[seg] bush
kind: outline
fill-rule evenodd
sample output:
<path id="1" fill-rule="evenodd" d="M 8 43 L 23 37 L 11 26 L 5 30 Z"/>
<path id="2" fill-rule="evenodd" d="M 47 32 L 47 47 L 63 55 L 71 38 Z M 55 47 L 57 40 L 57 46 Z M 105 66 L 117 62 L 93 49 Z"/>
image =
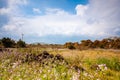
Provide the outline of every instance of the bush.
<path id="1" fill-rule="evenodd" d="M 20 48 L 22 48 L 26 47 L 26 43 L 20 39 L 17 43 L 17 47 Z"/>
<path id="2" fill-rule="evenodd" d="M 15 47 L 15 41 L 10 38 L 5 38 L 5 37 L 1 39 L 1 44 L 6 48 L 11 48 Z"/>
<path id="3" fill-rule="evenodd" d="M 71 50 L 76 48 L 72 45 L 70 45 L 69 47 L 68 45 L 68 49 L 72 49 Z"/>

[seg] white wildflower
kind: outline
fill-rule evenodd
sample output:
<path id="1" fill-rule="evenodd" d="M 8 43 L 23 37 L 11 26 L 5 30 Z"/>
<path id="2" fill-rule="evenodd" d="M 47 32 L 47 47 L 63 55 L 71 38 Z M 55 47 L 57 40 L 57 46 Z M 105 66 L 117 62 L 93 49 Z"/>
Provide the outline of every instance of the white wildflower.
<path id="1" fill-rule="evenodd" d="M 37 79 L 35 80 L 42 80 L 39 78 Z"/>
<path id="2" fill-rule="evenodd" d="M 88 76 L 91 78 L 94 78 L 94 76 L 89 74 Z"/>
<path id="3" fill-rule="evenodd" d="M 17 61 L 15 64 L 14 62 L 12 67 L 13 68 L 17 67 L 19 63 Z"/>
<path id="4" fill-rule="evenodd" d="M 43 77 L 46 78 L 47 76 L 45 73 Z"/>
<path id="5" fill-rule="evenodd" d="M 42 70 L 39 70 L 40 73 L 42 73 Z"/>
<path id="6" fill-rule="evenodd" d="M 72 80 L 79 80 L 79 76 L 81 76 L 79 74 L 75 74 L 72 76 Z"/>
<path id="7" fill-rule="evenodd" d="M 49 74 L 51 72 L 49 68 L 48 71 Z"/>
<path id="8" fill-rule="evenodd" d="M 87 74 L 86 72 L 82 75 L 87 76 L 88 76 L 88 72 Z"/>
<path id="9" fill-rule="evenodd" d="M 107 70 L 107 68 L 106 64 L 100 64 L 99 66 L 98 64 L 98 69 L 102 71 Z"/>
<path id="10" fill-rule="evenodd" d="M 63 71 L 62 76 L 66 75 L 65 71 L 64 73 Z"/>

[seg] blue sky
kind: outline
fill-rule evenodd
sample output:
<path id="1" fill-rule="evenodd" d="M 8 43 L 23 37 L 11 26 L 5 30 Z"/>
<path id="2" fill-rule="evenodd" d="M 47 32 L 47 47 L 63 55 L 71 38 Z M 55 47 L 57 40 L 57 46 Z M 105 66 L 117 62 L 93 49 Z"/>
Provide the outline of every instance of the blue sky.
<path id="1" fill-rule="evenodd" d="M 120 36 L 120 18 L 119 13 L 120 15 L 120 8 L 119 10 L 120 4 L 120 0 L 71 0 L 0 0 L 0 38 L 5 37 L 9 37 L 14 39 L 17 40 L 21 38 L 21 34 L 24 34 L 24 40 L 29 43 L 39 42 L 50 43 L 58 43 L 62 44 L 68 41 L 76 42 L 76 41 L 80 42 L 80 40 L 85 39 L 89 39 L 93 40 L 97 39 L 101 39 L 113 36 Z"/>

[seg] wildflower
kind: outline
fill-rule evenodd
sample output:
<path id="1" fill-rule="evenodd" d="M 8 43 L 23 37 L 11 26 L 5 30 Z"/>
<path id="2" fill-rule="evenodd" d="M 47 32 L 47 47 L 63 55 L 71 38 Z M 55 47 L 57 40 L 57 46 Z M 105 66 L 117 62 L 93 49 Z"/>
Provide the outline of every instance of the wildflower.
<path id="1" fill-rule="evenodd" d="M 16 68 L 14 67 L 18 66 L 19 63 L 17 61 L 15 64 L 14 62 L 12 68 Z"/>
<path id="2" fill-rule="evenodd" d="M 51 72 L 49 68 L 48 71 L 49 74 Z"/>
<path id="3" fill-rule="evenodd" d="M 42 73 L 42 70 L 39 70 L 39 73 Z"/>
<path id="4" fill-rule="evenodd" d="M 37 79 L 35 80 L 42 80 L 39 78 Z"/>
<path id="5" fill-rule="evenodd" d="M 105 70 L 109 69 L 105 66 L 104 70 Z"/>
<path id="6" fill-rule="evenodd" d="M 46 78 L 47 76 L 45 73 L 43 77 Z"/>
<path id="7" fill-rule="evenodd" d="M 94 78 L 94 76 L 89 74 L 88 76 L 91 78 Z"/>
<path id="8" fill-rule="evenodd" d="M 88 72 L 87 74 L 86 72 L 82 75 L 87 76 L 88 76 Z"/>
<path id="9" fill-rule="evenodd" d="M 66 75 L 65 71 L 64 73 L 63 71 L 62 76 Z"/>
<path id="10" fill-rule="evenodd" d="M 107 70 L 107 68 L 106 64 L 102 64 L 98 65 L 98 68 L 96 68 L 102 71 Z"/>
<path id="11" fill-rule="evenodd" d="M 72 80 L 79 80 L 79 76 L 81 76 L 79 74 L 75 74 L 72 76 Z"/>

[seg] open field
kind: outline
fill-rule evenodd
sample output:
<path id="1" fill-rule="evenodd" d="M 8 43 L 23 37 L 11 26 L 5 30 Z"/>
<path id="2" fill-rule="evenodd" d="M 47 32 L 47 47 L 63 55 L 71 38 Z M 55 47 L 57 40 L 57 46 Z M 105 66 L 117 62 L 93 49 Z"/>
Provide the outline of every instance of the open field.
<path id="1" fill-rule="evenodd" d="M 98 49 L 90 50 L 92 49 L 86 50 L 78 50 L 60 49 L 54 49 L 48 48 L 50 49 L 31 48 L 25 48 L 21 49 L 12 49 L 14 50 L 0 52 L 0 80 L 120 80 L 120 50 L 112 50 Z M 48 52 L 48 54 L 44 54 L 43 50 Z M 43 55 L 40 55 L 41 54 Z M 58 55 L 59 54 L 61 55 Z M 47 55 L 49 56 L 46 56 Z"/>

